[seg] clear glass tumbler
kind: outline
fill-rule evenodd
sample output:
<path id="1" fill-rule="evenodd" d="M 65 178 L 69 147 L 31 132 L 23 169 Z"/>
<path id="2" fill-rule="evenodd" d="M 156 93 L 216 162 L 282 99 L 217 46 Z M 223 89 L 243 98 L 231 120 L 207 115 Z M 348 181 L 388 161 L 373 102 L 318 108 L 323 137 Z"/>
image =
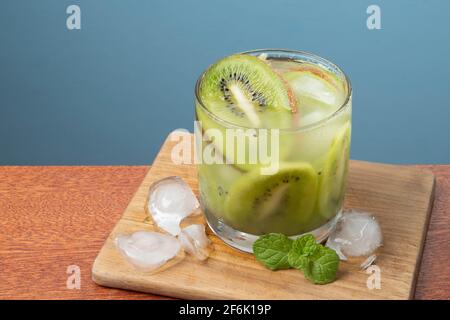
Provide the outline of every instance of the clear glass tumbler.
<path id="1" fill-rule="evenodd" d="M 352 95 L 350 81 L 341 69 L 331 62 L 310 53 L 295 51 L 266 49 L 240 53 L 260 58 L 288 83 L 296 99 L 297 111 L 288 116 L 273 115 L 270 128 L 241 126 L 223 117 L 203 99 L 199 92 L 206 70 L 198 79 L 195 91 L 195 109 L 198 122 L 196 140 L 202 157 L 208 155 L 210 159 L 203 159 L 197 167 L 201 202 L 210 228 L 225 242 L 235 248 L 252 253 L 252 245 L 259 235 L 275 232 L 283 233 L 293 238 L 306 233 L 312 233 L 318 241 L 324 240 L 342 212 L 350 150 Z M 269 153 L 278 152 L 273 158 L 278 163 L 264 162 L 256 156 L 252 159 L 252 154 L 263 141 Z M 242 142 L 245 151 L 239 147 L 238 141 Z M 236 155 L 242 150 L 240 161 Z M 244 76 L 235 76 L 240 81 Z"/>

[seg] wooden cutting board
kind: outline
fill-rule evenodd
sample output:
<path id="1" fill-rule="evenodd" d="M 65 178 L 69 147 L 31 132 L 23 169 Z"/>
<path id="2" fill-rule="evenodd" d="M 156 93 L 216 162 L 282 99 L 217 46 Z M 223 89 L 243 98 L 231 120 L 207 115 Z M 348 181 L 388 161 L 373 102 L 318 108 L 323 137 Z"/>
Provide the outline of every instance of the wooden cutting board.
<path id="1" fill-rule="evenodd" d="M 138 271 L 124 259 L 114 245 L 114 238 L 119 234 L 127 234 L 139 230 L 155 230 L 151 219 L 146 213 L 144 207 L 149 187 L 154 182 L 164 177 L 177 175 L 183 178 L 198 196 L 197 173 L 194 165 L 176 165 L 171 162 L 171 150 L 175 143 L 167 139 L 148 173 L 117 224 L 107 239 L 93 265 L 92 275 L 95 282 L 105 286 L 154 293 L 174 297 L 192 299 L 408 299 L 413 296 L 416 277 L 421 258 L 422 249 L 432 205 L 434 186 L 434 175 L 427 170 L 407 166 L 391 165 L 358 161 L 351 161 L 345 207 L 362 209 L 371 212 L 378 218 L 383 231 L 384 243 L 376 262 L 379 272 L 374 268 L 370 274 L 357 269 L 346 263 L 341 263 L 337 280 L 333 283 L 321 286 L 312 284 L 306 280 L 300 272 L 295 270 L 270 271 L 261 266 L 251 254 L 240 252 L 229 247 L 209 231 L 209 238 L 213 241 L 214 251 L 206 262 L 198 262 L 188 255 L 180 262 L 153 274 Z M 379 275 L 381 289 L 374 286 L 367 286 Z"/>

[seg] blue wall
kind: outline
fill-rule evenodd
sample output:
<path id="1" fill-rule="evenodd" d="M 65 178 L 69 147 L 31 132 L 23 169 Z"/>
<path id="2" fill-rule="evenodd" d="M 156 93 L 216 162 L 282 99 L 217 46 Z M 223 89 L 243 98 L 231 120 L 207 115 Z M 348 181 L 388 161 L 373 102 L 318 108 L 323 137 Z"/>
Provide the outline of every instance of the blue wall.
<path id="1" fill-rule="evenodd" d="M 450 109 L 450 0 L 353 1 L 293 0 L 270 1 L 214 0 L 202 1 L 72 0 L 2 0 L 0 4 L 0 164 L 22 165 L 33 164 L 150 164 L 167 133 L 178 127 L 192 128 L 193 110 L 193 89 L 196 78 L 206 66 L 225 55 L 249 49 L 267 47 L 298 49 L 316 53 L 337 63 L 350 75 L 354 89 L 354 121 L 352 158 L 397 163 L 450 163 Z M 66 28 L 66 7 L 71 4 L 79 4 L 82 12 L 82 30 L 70 31 Z M 366 26 L 366 8 L 372 3 L 380 5 L 382 14 L 382 30 L 369 31 Z"/>

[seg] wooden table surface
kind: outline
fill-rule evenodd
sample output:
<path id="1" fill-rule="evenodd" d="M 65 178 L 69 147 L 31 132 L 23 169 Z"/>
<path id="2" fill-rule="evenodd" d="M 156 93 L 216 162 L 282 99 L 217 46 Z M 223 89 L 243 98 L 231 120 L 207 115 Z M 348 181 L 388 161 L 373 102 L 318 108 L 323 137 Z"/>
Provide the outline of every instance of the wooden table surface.
<path id="1" fill-rule="evenodd" d="M 0 167 L 0 299 L 153 299 L 162 297 L 139 293 L 100 287 L 91 281 L 91 269 L 93 261 L 111 230 L 118 220 L 141 181 L 149 168 L 145 166 L 60 167 L 14 167 Z M 429 168 L 435 173 L 437 181 L 434 209 L 432 213 L 415 295 L 416 299 L 450 299 L 450 165 L 421 166 Z M 68 289 L 66 284 L 68 276 L 67 269 L 71 265 L 80 266 L 81 276 L 81 289 Z"/>

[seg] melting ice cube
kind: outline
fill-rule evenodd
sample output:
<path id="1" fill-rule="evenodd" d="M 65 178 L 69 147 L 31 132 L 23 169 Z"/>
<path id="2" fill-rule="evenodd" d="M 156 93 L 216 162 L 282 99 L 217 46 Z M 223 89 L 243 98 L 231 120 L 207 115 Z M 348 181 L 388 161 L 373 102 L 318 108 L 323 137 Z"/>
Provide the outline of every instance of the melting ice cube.
<path id="1" fill-rule="evenodd" d="M 155 183 L 150 187 L 147 208 L 156 224 L 162 229 L 175 236 L 181 232 L 180 224 L 183 219 L 192 214 L 199 214 L 199 202 L 191 189 L 180 177 L 168 177 Z"/>
<path id="2" fill-rule="evenodd" d="M 361 267 L 366 267 L 375 260 L 376 255 L 373 255 L 376 249 L 382 245 L 382 235 L 380 226 L 374 216 L 365 212 L 351 211 L 344 214 L 338 222 L 335 229 L 330 235 L 327 241 L 326 246 L 327 246 L 336 251 L 336 252 L 342 260 L 346 260 L 350 257 L 367 257 L 366 261 L 364 261 Z"/>
<path id="3" fill-rule="evenodd" d="M 262 54 L 258 55 L 258 58 L 264 61 L 266 61 L 268 57 L 267 53 L 260 53 Z"/>
<path id="4" fill-rule="evenodd" d="M 177 255 L 181 248 L 180 244 L 175 237 L 168 235 L 155 232 L 139 231 L 129 235 L 119 235 L 115 240 L 116 245 L 126 260 L 139 269 L 146 271 L 151 271 L 165 264 L 169 260 L 173 258 Z"/>
<path id="5" fill-rule="evenodd" d="M 318 110 L 308 113 L 300 118 L 300 124 L 303 125 L 307 125 L 318 122 L 319 121 L 326 118 L 328 114 L 325 112 L 319 109 L 316 109 Z"/>
<path id="6" fill-rule="evenodd" d="M 185 251 L 194 256 L 199 260 L 203 260 L 207 259 L 211 251 L 210 241 L 206 235 L 205 229 L 205 225 L 194 224 L 187 227 L 183 228 L 181 232 L 178 237 L 181 244 Z"/>
<path id="7" fill-rule="evenodd" d="M 288 78 L 290 84 L 296 94 L 302 96 L 310 97 L 317 100 L 330 106 L 337 106 L 342 98 L 339 91 L 330 83 L 319 76 L 317 76 L 310 72 L 297 72 L 295 73 L 291 73 L 292 76 Z"/>

